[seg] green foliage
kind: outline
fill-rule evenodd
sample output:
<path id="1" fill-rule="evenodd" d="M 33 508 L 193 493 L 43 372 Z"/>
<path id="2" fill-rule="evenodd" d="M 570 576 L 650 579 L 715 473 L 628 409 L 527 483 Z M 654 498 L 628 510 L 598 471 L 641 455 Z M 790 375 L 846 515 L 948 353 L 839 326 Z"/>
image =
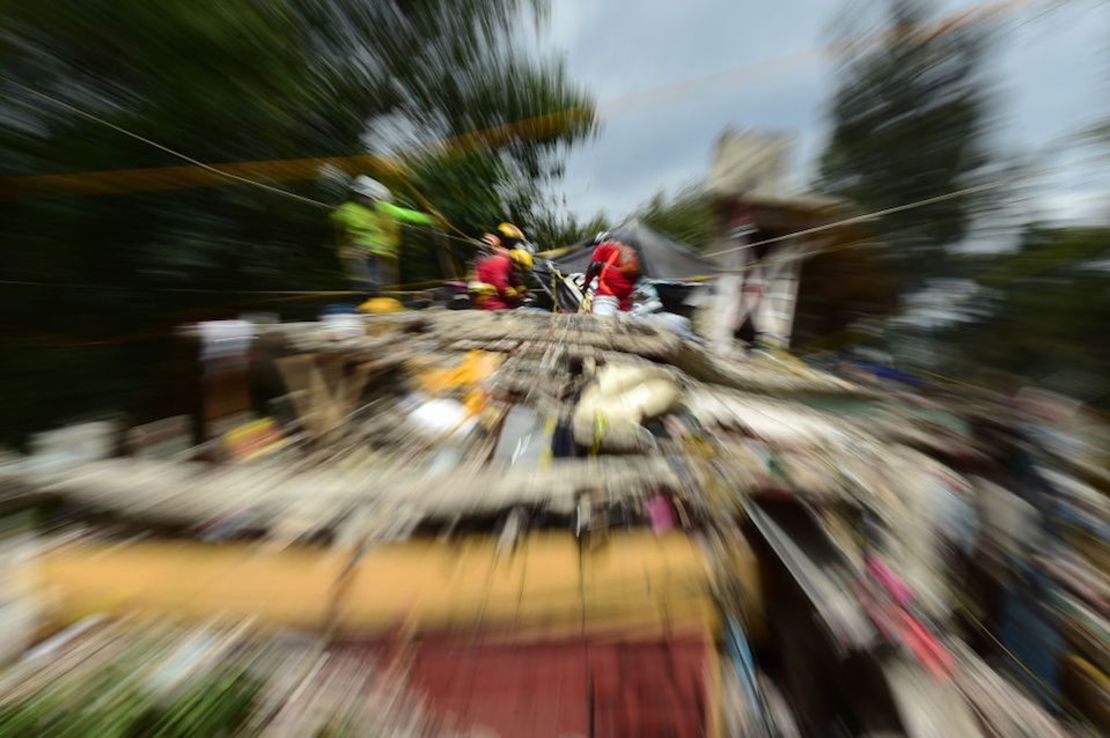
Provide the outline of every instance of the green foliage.
<path id="1" fill-rule="evenodd" d="M 537 193 L 559 175 L 565 149 L 593 132 L 592 99 L 569 81 L 561 64 L 515 52 L 509 40 L 522 0 L 421 0 L 403 3 L 356 0 L 164 0 L 59 0 L 49 3 L 8 3 L 0 37 L 0 65 L 11 82 L 0 79 L 0 153 L 6 176 L 80 173 L 181 165 L 179 158 L 35 96 L 17 85 L 40 91 L 203 162 L 262 161 L 385 152 L 408 152 L 402 159 L 410 170 L 375 172 L 416 208 L 429 202 L 473 235 L 509 217 L 522 219 L 541 206 Z M 44 426 L 81 411 L 138 404 L 145 390 L 129 380 L 165 357 L 161 347 L 105 348 L 95 366 L 75 357 L 87 343 L 135 335 L 157 337 L 184 320 L 233 316 L 245 307 L 285 309 L 289 303 L 259 303 L 258 290 L 345 289 L 325 209 L 256 187 L 230 185 L 95 197 L 42 197 L 0 200 L 6 279 L 80 286 L 54 288 L 27 285 L 5 290 L 0 328 L 10 343 L 0 355 L 0 377 L 25 390 L 0 435 L 17 436 L 31 417 Z M 406 246 L 414 257 L 402 276 L 444 274 L 435 250 L 441 242 L 416 229 L 406 229 Z M 315 180 L 277 183 L 282 188 L 334 207 L 346 196 L 345 179 L 321 171 Z M 126 404 L 113 395 L 96 399 L 96 389 L 127 378 L 131 392 Z M 61 385 L 86 390 L 92 401 L 52 402 Z M 456 138 L 450 148 L 437 143 L 477 130 L 492 130 L 493 136 Z M 530 124 L 502 127 L 525 118 Z"/>
<path id="2" fill-rule="evenodd" d="M 973 185 L 989 159 L 983 138 L 988 124 L 988 96 L 981 73 L 986 41 L 981 25 L 950 25 L 941 30 L 925 29 L 933 6 L 924 0 L 888 0 L 885 4 L 888 13 L 880 41 L 845 43 L 839 62 L 841 80 L 831 106 L 833 132 L 820 164 L 820 190 L 855 201 L 864 211 L 878 211 L 934 197 Z M 943 274 L 946 250 L 964 237 L 976 208 L 984 205 L 982 198 L 968 195 L 881 217 L 876 227 L 909 290 L 921 285 L 926 279 Z M 856 22 L 848 31 L 852 36 L 867 32 Z"/>
<path id="3" fill-rule="evenodd" d="M 681 190 L 668 200 L 662 192 L 658 193 L 644 206 L 634 216 L 648 226 L 687 244 L 698 250 L 704 250 L 710 245 L 715 235 L 715 218 L 708 200 L 699 191 L 697 187 L 688 187 Z"/>
<path id="4" fill-rule="evenodd" d="M 969 320 L 950 329 L 942 338 L 953 345 L 953 365 L 967 372 L 977 366 L 986 366 L 1037 379 L 1064 371 L 1104 378 L 1110 375 L 1110 343 L 1106 339 L 1110 316 L 1110 228 L 1053 228 L 1033 227 L 1026 233 L 1019 251 L 976 259 L 979 273 L 975 280 L 986 290 L 980 301 L 968 311 Z M 1102 396 L 1101 403 L 1105 408 L 1110 397 Z"/>
<path id="5" fill-rule="evenodd" d="M 182 693 L 165 703 L 158 700 L 140 683 L 133 671 L 129 671 L 120 664 L 113 663 L 88 677 L 84 682 L 63 691 L 52 685 L 45 686 L 41 693 L 0 706 L 0 736 L 11 737 L 34 735 L 46 738 L 76 738 L 81 735 L 99 738 L 139 738 L 143 736 L 177 737 L 234 735 L 254 706 L 261 684 L 241 670 L 225 669 L 201 676 Z"/>
<path id="6" fill-rule="evenodd" d="M 407 184 L 436 206 L 454 226 L 474 236 L 506 220 L 528 225 L 548 207 L 543 193 L 561 174 L 566 150 L 593 133 L 596 123 L 591 98 L 570 83 L 560 63 L 537 68 L 514 57 L 501 41 L 494 50 L 470 65 L 462 65 L 421 87 L 422 92 L 438 103 L 440 110 L 429 118 L 436 138 L 448 140 L 446 147 L 437 143 L 407 160 L 410 170 Z M 456 51 L 443 49 L 444 57 L 453 57 Z M 416 138 L 427 138 L 426 130 Z"/>
<path id="7" fill-rule="evenodd" d="M 580 221 L 573 213 L 559 212 L 550 207 L 539 209 L 530 223 L 535 243 L 542 249 L 554 249 L 572 245 L 593 236 L 602 231 L 609 229 L 612 225 L 605 215 L 600 212 L 587 221 Z"/>

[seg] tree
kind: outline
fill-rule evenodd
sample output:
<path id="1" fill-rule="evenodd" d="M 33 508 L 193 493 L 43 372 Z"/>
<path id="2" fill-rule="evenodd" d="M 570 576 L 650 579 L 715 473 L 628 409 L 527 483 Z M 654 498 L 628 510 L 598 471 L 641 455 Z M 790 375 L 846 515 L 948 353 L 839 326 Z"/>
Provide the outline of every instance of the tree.
<path id="1" fill-rule="evenodd" d="M 1110 228 L 1054 228 L 1035 226 L 1028 228 L 1017 252 L 976 257 L 976 283 L 982 288 L 973 305 L 961 312 L 966 318 L 948 329 L 942 337 L 950 346 L 952 368 L 962 373 L 977 372 L 982 367 L 998 369 L 1038 380 L 1065 371 L 1102 379 L 1110 375 L 1110 344 L 1105 340 L 1110 320 Z M 1102 408 L 1110 407 L 1110 394 L 1104 386 L 1100 400 Z"/>
<path id="2" fill-rule="evenodd" d="M 885 28 L 879 36 L 863 34 L 861 19 L 849 24 L 849 33 L 867 40 L 841 43 L 838 62 L 841 80 L 830 109 L 833 131 L 820 163 L 819 190 L 849 199 L 870 213 L 948 194 L 975 184 L 989 161 L 986 139 L 989 97 L 980 74 L 987 41 L 981 25 L 963 24 L 927 25 L 932 5 L 924 0 L 887 0 Z M 930 278 L 944 273 L 944 262 L 948 249 L 963 239 L 978 208 L 984 204 L 982 196 L 960 195 L 917 208 L 880 216 L 877 227 L 907 290 L 917 288 Z"/>
<path id="3" fill-rule="evenodd" d="M 18 177 L 181 165 L 169 152 L 122 133 L 120 128 L 206 163 L 356 156 L 371 150 L 400 157 L 400 166 L 366 171 L 387 181 L 401 198 L 418 207 L 427 199 L 471 230 L 484 229 L 530 206 L 535 184 L 557 178 L 564 150 L 591 133 L 594 123 L 591 97 L 569 81 L 560 63 L 516 51 L 510 40 L 522 0 L 242 0 L 234 3 L 197 0 L 61 0 L 51 3 L 9 3 L 0 33 L 0 159 L 4 164 L 0 215 L 3 231 L 5 278 L 37 283 L 5 290 L 0 327 L 7 339 L 0 361 L 11 395 L 22 399 L 5 414 L 9 434 L 87 410 L 137 406 L 152 383 L 151 368 L 164 358 L 169 328 L 183 320 L 231 316 L 251 306 L 295 311 L 297 303 L 264 303 L 257 291 L 343 287 L 326 210 L 346 196 L 345 177 L 361 170 L 349 167 L 329 175 L 311 168 L 300 180 L 275 183 L 290 193 L 239 184 L 108 195 L 23 198 Z M 428 235 L 412 230 L 413 253 L 432 254 Z M 187 175 L 165 174 L 173 184 L 189 184 Z M 62 386 L 71 394 L 57 403 Z M 99 119 L 76 114 L 72 105 Z"/>
<path id="4" fill-rule="evenodd" d="M 704 250 L 710 245 L 716 235 L 715 228 L 716 219 L 709 201 L 696 186 L 689 186 L 680 190 L 668 200 L 662 191 L 658 193 L 633 215 L 646 225 L 690 246 L 698 250 Z"/>
<path id="5" fill-rule="evenodd" d="M 434 83 L 434 98 L 446 115 L 436 119 L 423 121 L 419 128 L 428 145 L 416 147 L 417 155 L 405 158 L 412 164 L 411 182 L 460 229 L 475 235 L 506 220 L 528 224 L 548 208 L 544 194 L 561 175 L 566 150 L 593 133 L 596 123 L 591 99 L 569 82 L 561 63 L 537 68 L 507 53 L 504 44 L 485 58 Z"/>
<path id="6" fill-rule="evenodd" d="M 543 249 L 557 249 L 580 242 L 610 228 L 611 223 L 604 213 L 599 212 L 586 221 L 581 221 L 572 213 L 559 211 L 548 204 L 537 209 L 530 224 L 535 242 Z"/>

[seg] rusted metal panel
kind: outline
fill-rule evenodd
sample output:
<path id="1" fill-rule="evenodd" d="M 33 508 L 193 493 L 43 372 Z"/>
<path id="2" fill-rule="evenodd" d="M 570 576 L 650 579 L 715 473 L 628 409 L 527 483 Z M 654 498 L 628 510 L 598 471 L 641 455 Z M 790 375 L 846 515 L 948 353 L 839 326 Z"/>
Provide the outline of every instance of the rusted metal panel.
<path id="1" fill-rule="evenodd" d="M 432 709 L 440 713 L 446 723 L 487 730 L 498 736 L 532 736 L 542 738 L 591 735 L 600 738 L 668 736 L 682 738 L 706 735 L 710 705 L 706 680 L 710 643 L 698 638 L 628 642 L 566 641 L 557 643 L 524 645 L 472 644 L 466 639 L 425 641 L 417 646 L 409 662 L 413 687 L 423 692 Z"/>

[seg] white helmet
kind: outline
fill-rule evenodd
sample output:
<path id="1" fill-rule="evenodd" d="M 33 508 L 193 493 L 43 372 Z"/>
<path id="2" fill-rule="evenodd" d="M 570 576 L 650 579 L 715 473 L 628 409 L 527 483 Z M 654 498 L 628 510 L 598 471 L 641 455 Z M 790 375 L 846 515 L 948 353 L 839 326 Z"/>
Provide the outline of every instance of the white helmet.
<path id="1" fill-rule="evenodd" d="M 392 200 L 390 190 L 382 183 L 370 177 L 363 175 L 356 177 L 352 185 L 353 191 L 362 196 L 373 199 L 387 201 Z"/>

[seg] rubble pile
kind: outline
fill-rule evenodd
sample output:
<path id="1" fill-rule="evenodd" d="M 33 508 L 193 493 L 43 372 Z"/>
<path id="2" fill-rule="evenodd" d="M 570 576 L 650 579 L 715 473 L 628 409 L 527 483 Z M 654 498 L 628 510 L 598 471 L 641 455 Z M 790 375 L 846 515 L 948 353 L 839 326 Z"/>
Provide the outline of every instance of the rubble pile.
<path id="1" fill-rule="evenodd" d="M 228 546 L 257 541 L 269 551 L 317 547 L 349 563 L 332 573 L 335 591 L 395 545 L 429 545 L 447 560 L 473 546 L 490 546 L 486 601 L 474 615 L 476 631 L 488 620 L 513 633 L 512 587 L 497 584 L 537 541 L 562 541 L 585 552 L 543 570 L 543 577 L 566 577 L 570 567 L 605 567 L 595 552 L 605 551 L 648 580 L 652 558 L 617 553 L 675 537 L 692 544 L 706 581 L 668 596 L 678 610 L 687 597 L 697 643 L 719 644 L 705 655 L 726 678 L 705 720 L 745 724 L 744 735 L 772 735 L 772 725 L 799 725 L 814 736 L 835 723 L 860 736 L 881 728 L 907 735 L 936 735 L 925 726 L 946 724 L 961 735 L 1064 735 L 1053 713 L 1076 731 L 1097 723 L 1106 697 L 1106 485 L 1091 467 L 1029 443 L 1017 416 L 942 392 L 927 394 L 853 382 L 815 370 L 786 355 L 756 353 L 742 361 L 724 361 L 700 344 L 654 325 L 594 316 L 517 312 L 428 311 L 329 321 L 254 326 L 240 359 L 205 350 L 204 386 L 226 388 L 232 372 L 271 379 L 202 419 L 203 439 L 182 449 L 148 428 L 120 455 L 90 443 L 84 455 L 9 457 L 0 467 L 4 487 L 50 508 L 58 548 L 58 530 L 77 530 L 83 542 L 172 536 Z M 631 632 L 620 588 L 574 599 L 551 622 L 587 633 L 587 620 Z M 1017 653 L 1030 631 L 1055 634 L 1051 653 L 1032 666 Z"/>

